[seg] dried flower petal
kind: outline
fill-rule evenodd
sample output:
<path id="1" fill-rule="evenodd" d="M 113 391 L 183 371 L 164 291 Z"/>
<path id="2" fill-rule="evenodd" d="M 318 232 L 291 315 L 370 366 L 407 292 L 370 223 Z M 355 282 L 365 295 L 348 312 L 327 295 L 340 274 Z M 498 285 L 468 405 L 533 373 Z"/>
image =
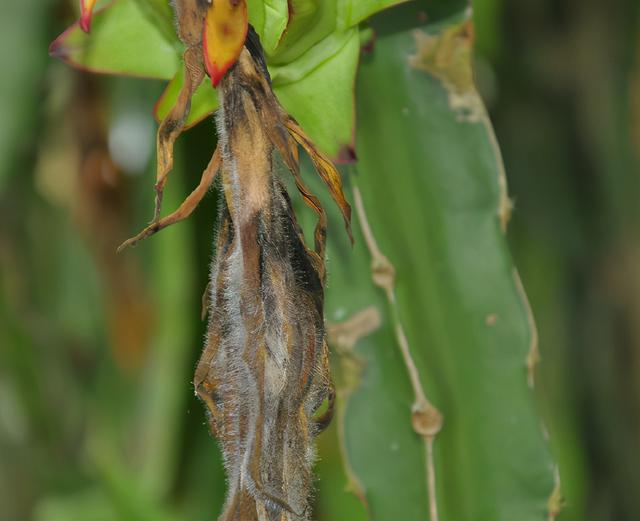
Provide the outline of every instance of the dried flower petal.
<path id="1" fill-rule="evenodd" d="M 298 124 L 293 118 L 289 118 L 286 122 L 287 127 L 292 136 L 305 150 L 311 159 L 318 173 L 328 188 L 332 197 L 340 209 L 344 220 L 346 229 L 352 243 L 353 239 L 351 227 L 351 208 L 349 204 L 346 200 L 342 188 L 342 181 L 339 173 L 331 161 L 323 154 L 318 149 Z"/>

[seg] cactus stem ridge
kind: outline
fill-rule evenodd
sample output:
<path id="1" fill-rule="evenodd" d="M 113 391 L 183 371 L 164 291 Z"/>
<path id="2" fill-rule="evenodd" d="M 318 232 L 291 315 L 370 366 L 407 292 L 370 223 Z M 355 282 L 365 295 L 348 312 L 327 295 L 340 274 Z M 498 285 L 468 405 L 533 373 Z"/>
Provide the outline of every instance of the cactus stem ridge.
<path id="1" fill-rule="evenodd" d="M 538 331 L 535 322 L 532 309 L 529 302 L 520 277 L 518 272 L 514 267 L 513 276 L 520 299 L 525 308 L 531 337 L 530 336 L 529 349 L 526 357 L 527 377 L 528 386 L 533 389 L 535 385 L 535 369 L 540 360 Z"/>
<path id="2" fill-rule="evenodd" d="M 395 267 L 380 250 L 369 223 L 361 194 L 357 185 L 353 183 L 353 199 L 360 227 L 372 259 L 371 263 L 372 277 L 373 282 L 385 292 L 389 306 L 396 336 L 396 340 L 404 362 L 414 394 L 414 401 L 411 411 L 412 426 L 415 432 L 422 437 L 425 447 L 425 460 L 427 479 L 427 488 L 429 505 L 430 521 L 439 521 L 436 492 L 436 477 L 434 461 L 433 446 L 436 437 L 443 425 L 443 415 L 427 398 L 422 385 L 419 372 L 411 354 L 410 347 L 399 314 L 395 292 Z"/>
<path id="3" fill-rule="evenodd" d="M 554 476 L 555 486 L 549 498 L 548 503 L 548 521 L 555 521 L 557 517 L 561 512 L 565 504 L 561 489 L 561 483 L 559 471 L 557 464 L 554 467 Z"/>

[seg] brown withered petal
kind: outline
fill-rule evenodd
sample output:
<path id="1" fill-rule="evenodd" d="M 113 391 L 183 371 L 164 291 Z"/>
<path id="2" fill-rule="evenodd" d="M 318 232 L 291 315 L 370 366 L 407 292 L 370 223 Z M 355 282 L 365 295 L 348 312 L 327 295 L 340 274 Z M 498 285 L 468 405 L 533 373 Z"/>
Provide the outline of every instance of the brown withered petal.
<path id="1" fill-rule="evenodd" d="M 200 46 L 202 41 L 204 20 L 207 9 L 210 5 L 209 0 L 171 0 L 172 6 L 175 12 L 179 39 L 188 47 L 194 48 Z"/>
<path id="2" fill-rule="evenodd" d="M 210 188 L 219 170 L 221 161 L 219 149 L 217 147 L 207 167 L 203 173 L 199 184 L 183 202 L 180 207 L 169 215 L 154 221 L 137 235 L 127 240 L 118 247 L 118 252 L 128 247 L 133 246 L 142 240 L 173 224 L 185 219 L 190 216 Z"/>
<path id="3" fill-rule="evenodd" d="M 159 222 L 163 192 L 167 177 L 173 167 L 173 149 L 175 141 L 184 129 L 184 124 L 190 109 L 192 96 L 202 81 L 205 75 L 202 63 L 202 54 L 199 47 L 188 47 L 183 54 L 184 64 L 184 83 L 179 93 L 177 101 L 161 123 L 158 129 L 156 144 L 157 151 L 156 190 L 156 200 L 153 223 Z"/>
<path id="4" fill-rule="evenodd" d="M 321 153 L 293 118 L 288 117 L 286 121 L 286 125 L 294 139 L 304 148 L 311 158 L 318 173 L 327 186 L 334 200 L 340 209 L 342 213 L 347 231 L 353 244 L 353 238 L 351 228 L 351 208 L 344 196 L 342 188 L 342 181 L 339 173 L 331 161 L 325 155 Z"/>

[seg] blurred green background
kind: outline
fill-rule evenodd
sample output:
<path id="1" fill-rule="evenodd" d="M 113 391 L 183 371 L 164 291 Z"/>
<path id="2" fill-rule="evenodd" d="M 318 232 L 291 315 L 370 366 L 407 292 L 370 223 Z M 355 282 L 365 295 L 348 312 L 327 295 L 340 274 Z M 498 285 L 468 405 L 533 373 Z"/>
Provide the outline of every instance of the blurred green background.
<path id="1" fill-rule="evenodd" d="M 150 113 L 163 85 L 159 82 L 98 77 L 76 71 L 47 57 L 47 46 L 75 17 L 74 4 L 55 0 L 9 0 L 0 19 L 0 418 L 0 520 L 213 520 L 224 495 L 224 479 L 218 456 L 190 382 L 205 331 L 198 304 L 206 283 L 215 217 L 215 197 L 210 196 L 188 222 L 173 226 L 127 254 L 115 256 L 115 247 L 148 220 L 152 211 L 154 124 Z M 490 112 L 504 156 L 514 210 L 507 234 L 537 321 L 542 361 L 538 371 L 537 400 L 561 474 L 566 502 L 560 521 L 632 521 L 640 519 L 640 144 L 640 3 L 633 0 L 478 0 L 474 2 L 476 30 L 476 81 Z M 357 499 L 343 492 L 345 483 L 334 428 L 321 437 L 317 518 L 365 519 Z M 214 123 L 206 121 L 180 138 L 165 207 L 175 207 L 197 181 L 212 152 Z"/>

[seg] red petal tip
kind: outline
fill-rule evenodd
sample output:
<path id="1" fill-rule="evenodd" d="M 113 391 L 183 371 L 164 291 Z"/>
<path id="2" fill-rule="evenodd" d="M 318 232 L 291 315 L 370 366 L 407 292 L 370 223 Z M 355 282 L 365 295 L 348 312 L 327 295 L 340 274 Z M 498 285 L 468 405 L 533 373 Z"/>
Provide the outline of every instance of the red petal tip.
<path id="1" fill-rule="evenodd" d="M 90 33 L 91 27 L 91 18 L 92 20 L 91 12 L 83 12 L 79 21 L 79 24 L 82 30 L 86 33 Z"/>
<path id="2" fill-rule="evenodd" d="M 208 72 L 209 72 L 213 87 L 217 88 L 220 82 L 230 67 L 229 66 L 221 68 L 219 68 L 214 64 L 210 64 Z"/>
<path id="3" fill-rule="evenodd" d="M 85 33 L 89 33 L 91 29 L 91 24 L 93 11 L 97 0 L 80 0 L 81 16 L 80 15 L 79 25 Z"/>
<path id="4" fill-rule="evenodd" d="M 61 50 L 62 46 L 62 41 L 61 43 L 60 38 L 56 38 L 49 46 L 48 51 L 49 55 L 54 58 L 62 58 L 64 54 Z"/>
<path id="5" fill-rule="evenodd" d="M 217 63 L 211 60 L 209 55 L 208 50 L 206 45 L 204 45 L 204 56 L 205 68 L 211 79 L 212 84 L 214 88 L 217 88 L 220 82 L 224 76 L 231 67 L 235 62 L 236 60 L 231 61 L 219 67 Z"/>

